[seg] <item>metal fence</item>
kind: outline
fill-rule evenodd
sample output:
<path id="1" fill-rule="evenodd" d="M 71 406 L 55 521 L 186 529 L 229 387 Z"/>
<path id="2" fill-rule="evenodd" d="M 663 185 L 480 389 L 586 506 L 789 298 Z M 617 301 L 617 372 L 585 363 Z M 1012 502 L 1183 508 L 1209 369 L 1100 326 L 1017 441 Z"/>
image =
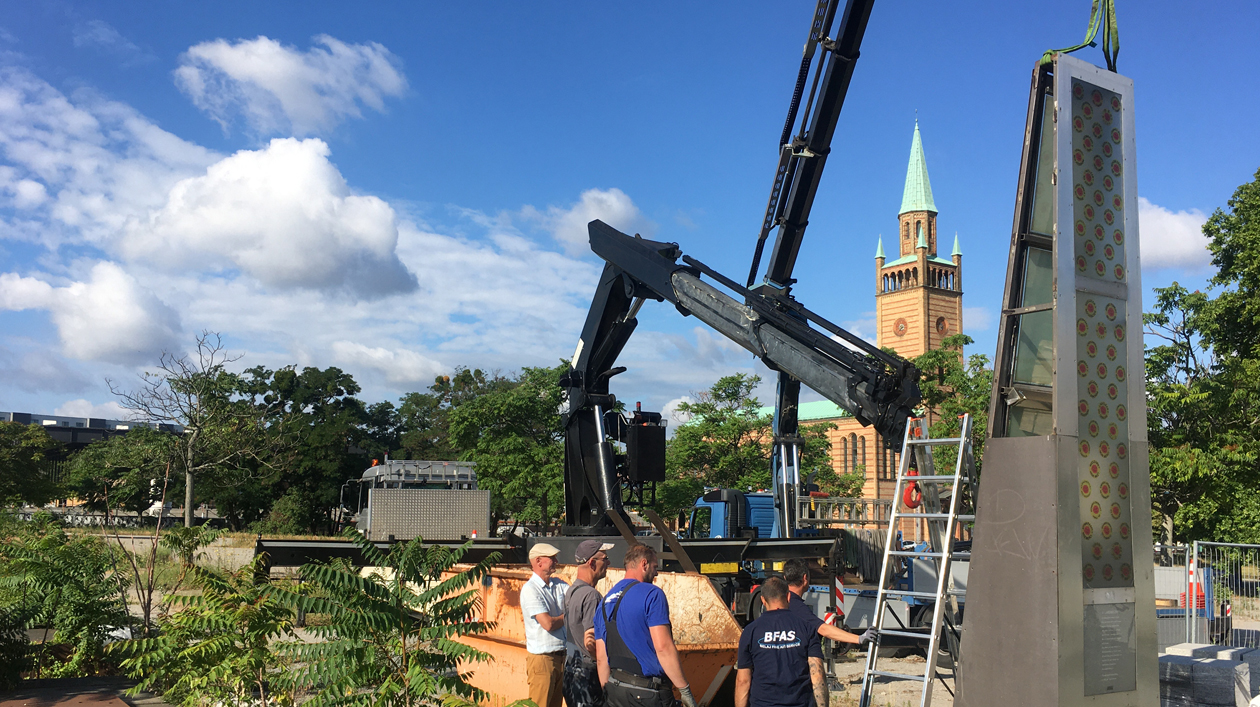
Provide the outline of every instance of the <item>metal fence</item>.
<path id="1" fill-rule="evenodd" d="M 1190 560 L 1184 571 L 1183 589 L 1179 597 L 1184 623 L 1183 639 L 1187 642 L 1255 648 L 1260 647 L 1260 545 L 1195 542 L 1190 550 Z"/>

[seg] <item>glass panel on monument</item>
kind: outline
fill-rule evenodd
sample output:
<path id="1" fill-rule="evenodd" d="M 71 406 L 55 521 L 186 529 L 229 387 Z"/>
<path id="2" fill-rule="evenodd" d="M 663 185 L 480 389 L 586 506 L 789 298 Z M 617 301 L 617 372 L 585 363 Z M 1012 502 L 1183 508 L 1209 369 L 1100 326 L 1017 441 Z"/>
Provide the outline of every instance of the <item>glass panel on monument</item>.
<path id="1" fill-rule="evenodd" d="M 1053 311 L 1047 310 L 1022 315 L 1019 320 L 1015 357 L 1013 382 L 1048 387 L 1053 384 Z"/>
<path id="2" fill-rule="evenodd" d="M 1037 157 L 1038 161 L 1031 219 L 1029 228 L 1032 232 L 1053 237 L 1054 229 L 1053 169 L 1054 165 L 1054 131 L 1053 100 L 1047 97 L 1043 105 L 1041 125 L 1041 138 Z"/>
<path id="3" fill-rule="evenodd" d="M 1029 248 L 1026 255 L 1025 269 L 1023 280 L 1021 308 L 1051 303 L 1053 294 L 1053 256 L 1051 251 L 1041 248 Z"/>

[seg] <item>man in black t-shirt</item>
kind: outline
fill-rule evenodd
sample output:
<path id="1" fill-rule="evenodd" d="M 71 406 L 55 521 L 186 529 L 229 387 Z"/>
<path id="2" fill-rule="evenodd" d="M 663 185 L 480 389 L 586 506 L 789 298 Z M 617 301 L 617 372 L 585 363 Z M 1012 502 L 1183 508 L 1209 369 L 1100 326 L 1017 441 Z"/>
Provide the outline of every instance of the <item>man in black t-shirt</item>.
<path id="1" fill-rule="evenodd" d="M 822 638 L 827 638 L 840 643 L 856 644 L 862 646 L 874 639 L 874 628 L 869 629 L 860 636 L 824 622 L 804 600 L 803 595 L 808 590 L 810 582 L 807 562 L 802 559 L 791 559 L 784 563 L 783 575 L 788 585 L 789 593 L 789 603 L 788 608 L 810 624 Z"/>
<path id="2" fill-rule="evenodd" d="M 735 707 L 829 707 L 821 644 L 816 628 L 788 609 L 788 586 L 782 578 L 772 576 L 762 584 L 760 596 L 766 610 L 745 628 L 741 636 L 738 650 Z"/>

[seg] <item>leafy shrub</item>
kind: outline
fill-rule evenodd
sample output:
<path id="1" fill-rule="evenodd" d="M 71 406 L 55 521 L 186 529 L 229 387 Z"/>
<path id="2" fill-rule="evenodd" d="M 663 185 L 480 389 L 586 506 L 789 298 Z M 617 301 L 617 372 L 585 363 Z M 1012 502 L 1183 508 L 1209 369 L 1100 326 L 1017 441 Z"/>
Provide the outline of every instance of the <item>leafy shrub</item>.
<path id="1" fill-rule="evenodd" d="M 36 674 L 49 677 L 96 675 L 106 668 L 103 648 L 112 635 L 134 624 L 122 599 L 129 584 L 124 574 L 116 571 L 116 559 L 110 547 L 97 537 L 71 537 L 46 514 L 0 546 L 0 610 L 26 626 L 45 626 L 52 641 L 44 641 L 34 652 Z M 54 658 L 54 648 L 59 646 L 70 653 L 63 663 Z"/>
<path id="2" fill-rule="evenodd" d="M 180 608 L 160 623 L 161 633 L 157 636 L 113 645 L 110 651 L 124 657 L 121 668 L 140 681 L 134 689 L 161 692 L 167 701 L 190 707 L 202 705 L 289 705 L 294 695 L 277 673 L 286 664 L 273 645 L 276 640 L 293 637 L 292 612 L 273 597 L 266 586 L 255 581 L 262 557 L 227 576 L 193 565 L 188 570 L 202 584 L 202 595 L 172 597 L 172 602 Z"/>
<path id="3" fill-rule="evenodd" d="M 0 612 L 0 691 L 8 690 L 17 686 L 23 672 L 29 669 L 33 663 L 30 643 L 25 629 L 26 625 L 25 617 L 19 612 L 18 607 L 1 607 Z"/>
<path id="4" fill-rule="evenodd" d="M 458 637 L 479 634 L 493 626 L 473 619 L 478 602 L 478 586 L 498 557 L 492 556 L 468 570 L 443 579 L 442 574 L 458 563 L 472 543 L 453 549 L 423 545 L 420 539 L 394 545 L 386 554 L 352 529 L 343 534 L 358 544 L 368 565 L 376 570 L 365 575 L 344 563 L 306 565 L 302 570 L 306 588 L 302 593 L 280 588 L 276 593 L 288 606 L 328 616 L 328 625 L 309 629 L 323 642 L 284 645 L 293 665 L 289 672 L 295 686 L 314 691 L 311 707 L 326 705 L 427 705 L 456 698 L 481 699 L 482 693 L 467 683 L 469 672 L 460 672 L 460 666 L 488 660 L 490 656 L 457 641 Z"/>

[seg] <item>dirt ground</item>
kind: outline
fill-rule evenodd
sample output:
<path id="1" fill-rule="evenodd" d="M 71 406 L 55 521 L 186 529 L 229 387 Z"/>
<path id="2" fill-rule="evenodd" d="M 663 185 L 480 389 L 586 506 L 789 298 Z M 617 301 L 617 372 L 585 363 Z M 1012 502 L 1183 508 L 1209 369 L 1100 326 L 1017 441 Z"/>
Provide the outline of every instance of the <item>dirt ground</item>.
<path id="1" fill-rule="evenodd" d="M 859 704 L 865 660 L 865 655 L 856 655 L 845 662 L 836 664 L 836 677 L 842 689 L 831 691 L 832 707 L 855 707 Z M 915 681 L 888 681 L 876 684 L 872 706 L 877 707 L 917 707 L 920 703 L 922 683 Z M 925 659 L 918 656 L 904 658 L 879 658 L 878 670 L 907 674 L 922 674 L 926 667 Z M 946 669 L 937 667 L 946 678 L 946 685 L 940 680 L 934 681 L 932 703 L 933 707 L 952 707 L 953 698 L 950 692 L 953 688 L 952 676 Z"/>

